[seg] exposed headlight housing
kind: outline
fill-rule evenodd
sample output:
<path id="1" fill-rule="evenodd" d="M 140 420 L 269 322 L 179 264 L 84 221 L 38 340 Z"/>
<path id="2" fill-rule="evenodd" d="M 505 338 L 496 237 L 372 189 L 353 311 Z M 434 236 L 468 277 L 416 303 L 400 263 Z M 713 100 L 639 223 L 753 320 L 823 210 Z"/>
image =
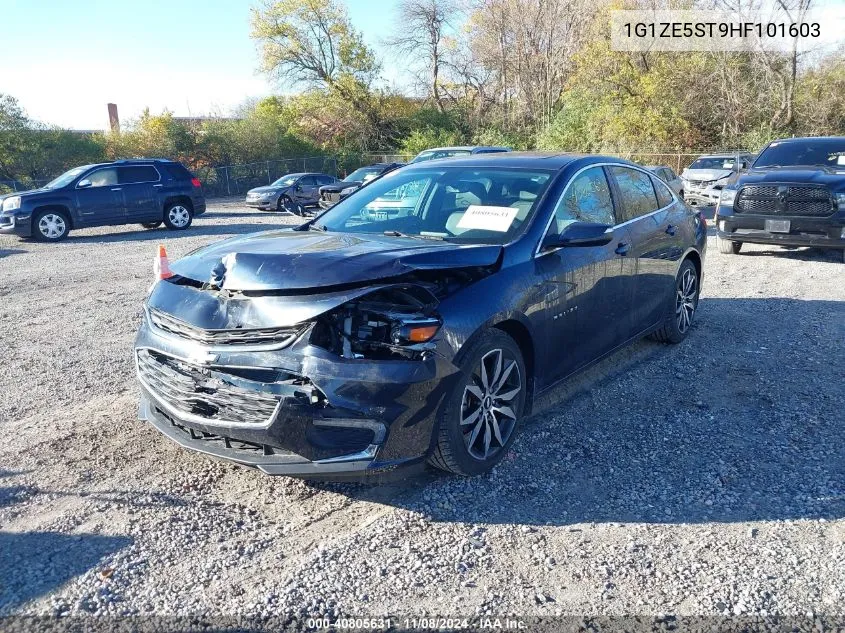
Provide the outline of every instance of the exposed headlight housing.
<path id="1" fill-rule="evenodd" d="M 732 206 L 736 197 L 737 193 L 737 189 L 730 189 L 726 188 L 721 190 L 721 192 L 719 200 L 719 204 L 722 205 Z"/>
<path id="2" fill-rule="evenodd" d="M 845 211 L 845 192 L 840 192 L 835 194 L 837 204 L 840 211 Z"/>
<path id="3" fill-rule="evenodd" d="M 348 196 L 359 188 L 358 186 L 350 186 L 352 187 L 347 187 L 341 190 L 340 193 L 341 196 Z"/>
<path id="4" fill-rule="evenodd" d="M 11 211 L 19 209 L 21 205 L 21 196 L 12 196 L 3 200 L 2 209 L 4 211 Z"/>

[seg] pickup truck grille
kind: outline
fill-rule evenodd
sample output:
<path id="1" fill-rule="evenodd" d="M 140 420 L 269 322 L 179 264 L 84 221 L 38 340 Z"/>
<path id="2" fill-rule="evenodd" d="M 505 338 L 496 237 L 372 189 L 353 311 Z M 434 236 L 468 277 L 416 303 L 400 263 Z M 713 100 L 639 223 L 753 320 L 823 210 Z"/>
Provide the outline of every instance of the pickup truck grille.
<path id="1" fill-rule="evenodd" d="M 138 349 L 137 354 L 137 363 L 140 379 L 154 394 L 180 413 L 193 415 L 215 422 L 261 424 L 268 422 L 273 415 L 280 400 L 278 395 L 247 388 L 229 382 L 225 373 L 221 370 L 193 364 L 147 349 Z M 238 377 L 230 377 L 234 382 Z"/>
<path id="2" fill-rule="evenodd" d="M 286 327 L 222 329 L 210 330 L 199 328 L 155 309 L 150 309 L 150 320 L 155 327 L 175 335 L 209 345 L 261 345 L 274 344 L 281 348 L 290 344 L 302 331 L 302 326 Z"/>
<path id="3" fill-rule="evenodd" d="M 836 206 L 828 188 L 820 185 L 770 185 L 751 185 L 743 187 L 738 193 L 734 206 L 734 212 L 762 215 L 819 217 L 826 217 L 836 212 Z"/>

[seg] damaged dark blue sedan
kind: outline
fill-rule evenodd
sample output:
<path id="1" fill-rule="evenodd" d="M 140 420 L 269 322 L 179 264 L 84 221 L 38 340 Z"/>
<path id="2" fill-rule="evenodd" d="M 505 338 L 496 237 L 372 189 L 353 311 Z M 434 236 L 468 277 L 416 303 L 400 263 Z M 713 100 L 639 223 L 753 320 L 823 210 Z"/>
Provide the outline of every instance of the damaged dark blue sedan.
<path id="1" fill-rule="evenodd" d="M 152 286 L 134 348 L 142 395 L 140 416 L 181 446 L 269 473 L 310 477 L 361 476 L 427 462 L 455 474 L 474 475 L 488 471 L 503 458 L 537 395 L 620 347 L 647 335 L 664 342 L 679 343 L 688 335 L 697 309 L 705 250 L 706 224 L 661 181 L 638 166 L 614 157 L 507 153 L 428 162 L 400 169 L 371 183 L 305 225 L 229 239 L 198 250 L 173 264 L 172 275 Z"/>

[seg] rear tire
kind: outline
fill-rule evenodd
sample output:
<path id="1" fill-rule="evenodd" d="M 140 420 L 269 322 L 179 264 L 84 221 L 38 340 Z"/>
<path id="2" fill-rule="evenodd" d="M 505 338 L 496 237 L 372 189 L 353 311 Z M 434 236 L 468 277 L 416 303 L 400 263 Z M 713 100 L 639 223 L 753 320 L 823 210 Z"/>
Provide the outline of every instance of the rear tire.
<path id="1" fill-rule="evenodd" d="M 36 214 L 32 221 L 32 232 L 34 237 L 40 241 L 51 242 L 57 242 L 66 238 L 70 229 L 70 220 L 66 212 L 56 210 L 44 210 Z"/>
<path id="2" fill-rule="evenodd" d="M 437 414 L 435 432 L 436 447 L 428 462 L 441 470 L 470 477 L 488 472 L 505 456 L 515 437 L 525 410 L 528 396 L 528 380 L 521 350 L 510 336 L 494 328 L 483 333 L 464 353 L 459 374 L 451 391 L 444 399 Z"/>
<path id="3" fill-rule="evenodd" d="M 162 221 L 157 221 L 155 222 L 141 223 L 141 226 L 146 229 L 154 229 L 159 227 L 162 225 Z"/>
<path id="4" fill-rule="evenodd" d="M 682 264 L 677 275 L 669 310 L 664 323 L 662 327 L 652 334 L 650 338 L 659 342 L 677 344 L 684 340 L 690 331 L 697 308 L 700 291 L 700 280 L 696 267 L 688 258 Z"/>
<path id="5" fill-rule="evenodd" d="M 739 254 L 742 247 L 742 242 L 739 242 L 727 240 L 717 236 L 717 244 L 719 252 L 723 254 Z"/>
<path id="6" fill-rule="evenodd" d="M 171 230 L 185 230 L 191 225 L 193 217 L 192 209 L 186 204 L 179 202 L 167 204 L 164 211 L 163 220 L 166 227 Z"/>

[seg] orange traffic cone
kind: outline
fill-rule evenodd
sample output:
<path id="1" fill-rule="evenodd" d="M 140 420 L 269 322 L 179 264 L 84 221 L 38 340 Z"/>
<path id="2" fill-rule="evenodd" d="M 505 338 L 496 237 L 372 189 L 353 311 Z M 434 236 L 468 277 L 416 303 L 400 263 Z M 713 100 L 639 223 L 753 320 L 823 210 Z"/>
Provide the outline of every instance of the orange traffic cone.
<path id="1" fill-rule="evenodd" d="M 158 247 L 158 252 L 156 257 L 154 260 L 154 275 L 156 280 L 160 280 L 169 278 L 173 276 L 173 274 L 170 269 L 167 254 L 164 245 L 160 244 Z"/>

